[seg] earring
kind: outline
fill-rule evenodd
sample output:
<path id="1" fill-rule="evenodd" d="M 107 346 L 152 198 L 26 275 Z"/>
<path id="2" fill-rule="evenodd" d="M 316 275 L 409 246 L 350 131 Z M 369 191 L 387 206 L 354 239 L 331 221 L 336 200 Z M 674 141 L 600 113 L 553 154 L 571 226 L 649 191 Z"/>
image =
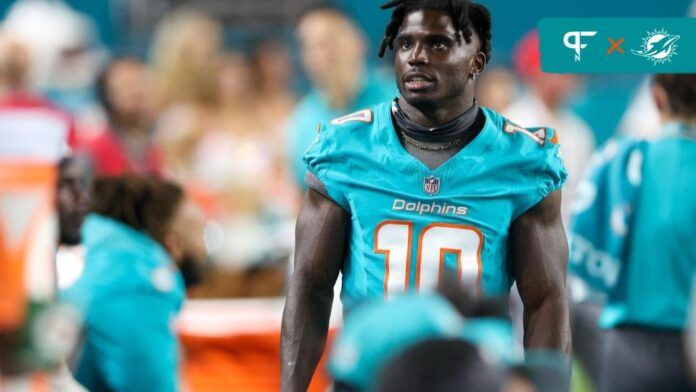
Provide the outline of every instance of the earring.
<path id="1" fill-rule="evenodd" d="M 474 81 L 476 81 L 476 80 L 478 73 L 473 73 L 471 74 L 470 75 L 470 79 Z"/>

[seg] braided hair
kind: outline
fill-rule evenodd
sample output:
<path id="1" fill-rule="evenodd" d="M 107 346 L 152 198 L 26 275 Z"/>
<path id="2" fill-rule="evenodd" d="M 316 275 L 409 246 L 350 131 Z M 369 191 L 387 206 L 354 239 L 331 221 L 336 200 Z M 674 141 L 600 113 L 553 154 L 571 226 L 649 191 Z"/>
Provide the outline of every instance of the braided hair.
<path id="1" fill-rule="evenodd" d="M 138 176 L 131 173 L 117 177 L 99 177 L 94 184 L 91 212 L 110 218 L 147 234 L 159 243 L 163 245 L 170 223 L 174 218 L 178 208 L 184 202 L 185 196 L 181 187 L 173 182 L 152 176 Z"/>
<path id="2" fill-rule="evenodd" d="M 393 8 L 392 17 L 386 28 L 378 53 L 379 57 L 383 57 L 387 47 L 393 50 L 393 43 L 405 16 L 411 12 L 425 9 L 442 11 L 449 14 L 456 30 L 461 33 L 467 43 L 471 43 L 472 29 L 478 34 L 481 44 L 480 50 L 486 56 L 486 63 L 491 59 L 491 16 L 489 10 L 483 5 L 467 0 L 393 0 L 379 7 L 383 10 Z"/>

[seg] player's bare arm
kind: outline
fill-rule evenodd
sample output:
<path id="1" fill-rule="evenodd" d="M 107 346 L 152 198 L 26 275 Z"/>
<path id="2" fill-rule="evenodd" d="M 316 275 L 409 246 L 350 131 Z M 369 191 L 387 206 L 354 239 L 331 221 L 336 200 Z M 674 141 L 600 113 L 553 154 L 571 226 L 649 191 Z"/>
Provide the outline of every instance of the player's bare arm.
<path id="1" fill-rule="evenodd" d="M 571 349 L 571 339 L 569 322 L 568 305 L 566 297 L 566 276 L 568 253 L 568 246 L 560 214 L 561 192 L 557 191 L 548 196 L 513 222 L 511 229 L 511 247 L 514 263 L 513 269 L 519 291 L 524 307 L 524 345 L 526 349 L 554 349 L 569 354 Z"/>
<path id="2" fill-rule="evenodd" d="M 282 391 L 306 391 L 326 343 L 329 320 L 333 298 L 333 290 L 345 253 L 345 245 L 350 229 L 350 216 L 345 210 L 317 191 L 310 189 L 305 197 L 297 220 L 296 233 L 295 270 L 291 283 L 283 315 L 281 331 L 281 355 Z"/>

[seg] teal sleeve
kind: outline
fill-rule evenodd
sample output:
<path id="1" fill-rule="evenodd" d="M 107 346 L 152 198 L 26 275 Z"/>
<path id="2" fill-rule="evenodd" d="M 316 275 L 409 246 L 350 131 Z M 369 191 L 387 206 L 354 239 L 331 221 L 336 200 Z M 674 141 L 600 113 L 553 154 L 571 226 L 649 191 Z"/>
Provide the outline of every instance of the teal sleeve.
<path id="1" fill-rule="evenodd" d="M 528 143 L 525 147 L 533 151 L 529 155 L 533 158 L 526 161 L 523 171 L 526 175 L 517 181 L 530 182 L 521 186 L 529 191 L 525 193 L 516 212 L 515 217 L 519 216 L 540 202 L 550 194 L 562 188 L 567 178 L 568 174 L 563 162 L 560 147 L 557 143 L 556 131 L 550 128 L 545 128 L 545 132 L 542 145 L 535 143 Z"/>
<path id="2" fill-rule="evenodd" d="M 144 391 L 178 391 L 179 387 L 177 341 L 172 328 L 172 305 L 166 295 L 154 292 L 120 297 L 110 297 L 91 307 L 87 320 L 85 351 L 80 362 L 76 376 L 78 380 L 96 375 L 102 385 L 106 385 L 110 390 L 135 392 Z"/>
<path id="3" fill-rule="evenodd" d="M 347 211 L 350 211 L 349 203 L 343 191 L 341 184 L 349 173 L 345 173 L 345 167 L 341 164 L 344 159 L 340 154 L 337 138 L 333 135 L 332 130 L 328 129 L 324 124 L 320 124 L 318 128 L 318 132 L 313 142 L 307 150 L 303 159 L 306 166 L 306 170 L 310 172 L 323 183 L 330 199 Z"/>
<path id="4" fill-rule="evenodd" d="M 540 173 L 541 182 L 539 188 L 539 201 L 555 191 L 561 189 L 567 179 L 568 174 L 562 159 L 560 146 L 556 143 L 550 141 L 556 139 L 555 130 L 551 129 L 547 129 L 546 140 L 543 149 L 543 156 L 542 165 L 540 169 Z"/>

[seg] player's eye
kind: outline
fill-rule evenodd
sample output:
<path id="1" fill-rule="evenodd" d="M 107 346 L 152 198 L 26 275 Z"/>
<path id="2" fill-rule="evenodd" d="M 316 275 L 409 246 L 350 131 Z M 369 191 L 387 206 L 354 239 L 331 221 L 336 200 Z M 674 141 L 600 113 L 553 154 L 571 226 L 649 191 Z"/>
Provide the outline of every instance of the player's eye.
<path id="1" fill-rule="evenodd" d="M 432 45 L 433 49 L 438 50 L 445 50 L 448 48 L 448 44 L 446 42 L 442 41 L 434 41 Z"/>
<path id="2" fill-rule="evenodd" d="M 401 40 L 400 42 L 399 40 L 398 47 L 402 50 L 407 50 L 411 49 L 412 45 L 410 41 L 406 40 Z"/>

